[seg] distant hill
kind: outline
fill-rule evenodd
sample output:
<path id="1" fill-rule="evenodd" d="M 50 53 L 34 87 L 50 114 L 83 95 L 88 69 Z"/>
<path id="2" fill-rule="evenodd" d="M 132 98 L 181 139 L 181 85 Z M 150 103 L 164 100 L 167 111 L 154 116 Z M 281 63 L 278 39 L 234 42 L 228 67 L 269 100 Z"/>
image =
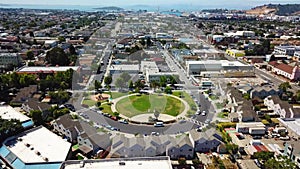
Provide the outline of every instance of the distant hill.
<path id="1" fill-rule="evenodd" d="M 251 14 L 257 15 L 266 14 L 270 14 L 272 13 L 278 15 L 284 16 L 291 15 L 295 15 L 300 14 L 300 4 L 283 4 L 285 5 L 277 4 L 267 4 L 269 5 L 258 6 L 249 10 L 246 10 L 246 13 Z"/>
<path id="2" fill-rule="evenodd" d="M 92 9 L 101 10 L 106 11 L 104 10 L 111 11 L 120 11 L 125 10 L 123 8 L 112 6 L 107 6 L 109 7 L 104 7 L 94 8 Z"/>

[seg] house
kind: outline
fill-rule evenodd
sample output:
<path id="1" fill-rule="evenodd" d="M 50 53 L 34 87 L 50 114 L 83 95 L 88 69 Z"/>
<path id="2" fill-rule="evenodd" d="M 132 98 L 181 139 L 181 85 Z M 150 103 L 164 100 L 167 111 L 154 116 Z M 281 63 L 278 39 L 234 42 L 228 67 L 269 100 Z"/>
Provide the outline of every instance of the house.
<path id="1" fill-rule="evenodd" d="M 79 146 L 79 150 L 80 150 L 85 154 L 97 154 L 101 152 L 105 153 L 110 150 L 111 142 L 108 134 L 97 132 L 97 130 L 96 129 L 85 122 L 80 120 L 72 119 L 71 115 L 67 114 L 60 117 L 52 123 L 54 130 L 65 136 L 69 141 L 75 143 L 77 142 Z"/>
<path id="2" fill-rule="evenodd" d="M 77 138 L 79 149 L 86 154 L 90 153 L 95 154 L 97 154 L 103 151 L 103 153 L 107 152 L 110 150 L 111 142 L 108 134 L 103 133 L 101 132 L 97 132 L 96 128 L 95 128 L 91 126 L 87 123 L 82 121 L 80 121 L 80 123 L 82 130 L 79 134 Z"/>
<path id="3" fill-rule="evenodd" d="M 298 66 L 299 65 L 293 66 L 287 64 L 281 63 L 279 63 L 275 61 L 271 61 L 270 63 L 269 61 L 270 68 L 272 72 L 278 75 L 280 75 L 292 81 L 299 80 L 300 78 L 300 70 Z"/>
<path id="4" fill-rule="evenodd" d="M 284 155 L 288 156 L 297 166 L 299 169 L 300 165 L 300 146 L 299 142 L 295 141 L 288 143 L 285 144 L 284 151 Z"/>
<path id="5" fill-rule="evenodd" d="M 279 88 L 274 88 L 274 86 L 266 85 L 264 86 L 257 86 L 253 88 L 250 92 L 250 98 L 252 98 L 259 97 L 257 98 L 263 99 L 267 97 L 267 96 L 276 95 L 280 95 L 282 94 L 282 90 L 278 89 Z"/>
<path id="6" fill-rule="evenodd" d="M 167 155 L 170 156 L 171 159 L 177 159 L 182 157 L 188 159 L 193 159 L 194 157 L 194 149 L 193 144 L 190 139 L 186 134 L 182 134 L 184 135 L 176 136 L 173 138 L 171 138 L 171 143 L 167 148 Z"/>
<path id="7" fill-rule="evenodd" d="M 72 119 L 72 117 L 68 114 L 61 116 L 52 123 L 52 125 L 55 131 L 59 132 L 60 134 L 65 136 L 69 141 L 73 143 L 77 142 L 77 139 L 79 131 L 82 131 L 82 128 L 79 121 L 77 120 Z"/>
<path id="8" fill-rule="evenodd" d="M 16 96 L 17 97 L 14 97 L 12 101 L 11 102 L 11 103 L 16 104 L 21 104 L 23 103 L 30 98 L 38 91 L 37 85 L 30 85 L 30 86 L 22 88 L 23 89 L 20 89 Z"/>
<path id="9" fill-rule="evenodd" d="M 287 101 L 283 101 L 276 95 L 272 95 L 274 96 L 268 96 L 268 97 L 264 99 L 264 105 L 268 107 L 266 108 L 269 110 L 273 110 L 276 114 L 280 115 L 281 118 L 296 118 L 300 117 L 300 112 L 295 110 Z"/>
<path id="10" fill-rule="evenodd" d="M 192 142 L 194 149 L 195 152 L 205 153 L 212 152 L 217 152 L 217 150 L 220 144 L 222 144 L 222 137 L 215 132 L 217 131 L 213 128 L 211 128 L 204 132 L 197 132 L 196 130 L 192 130 L 189 132 L 189 136 Z"/>
<path id="11" fill-rule="evenodd" d="M 30 113 L 32 111 L 37 110 L 42 112 L 42 115 L 45 120 L 50 112 L 49 110 L 51 107 L 52 106 L 47 103 L 39 102 L 39 100 L 34 98 L 30 98 L 22 104 L 21 109 L 28 113 Z"/>
<path id="12" fill-rule="evenodd" d="M 119 157 L 117 158 L 124 157 L 144 157 L 146 156 L 145 149 L 145 142 L 143 137 L 133 137 L 129 138 L 127 137 L 123 134 L 119 134 L 119 135 L 114 136 L 112 140 L 112 145 L 111 147 L 110 156 L 115 157 Z M 149 154 L 149 150 L 148 148 L 148 152 Z"/>

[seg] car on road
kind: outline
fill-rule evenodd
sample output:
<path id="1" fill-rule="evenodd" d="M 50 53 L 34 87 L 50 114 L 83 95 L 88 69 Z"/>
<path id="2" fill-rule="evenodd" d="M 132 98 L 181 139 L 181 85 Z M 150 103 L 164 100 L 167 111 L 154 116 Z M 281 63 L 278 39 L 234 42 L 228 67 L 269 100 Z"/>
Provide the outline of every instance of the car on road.
<path id="1" fill-rule="evenodd" d="M 154 136 L 158 136 L 161 135 L 157 132 L 151 132 L 151 135 Z"/>
<path id="2" fill-rule="evenodd" d="M 206 119 L 204 123 L 207 124 L 208 124 L 212 121 L 210 119 Z"/>
<path id="3" fill-rule="evenodd" d="M 156 122 L 154 125 L 154 127 L 164 127 L 164 123 L 162 122 Z"/>
<path id="4" fill-rule="evenodd" d="M 204 109 L 201 114 L 202 116 L 206 116 L 206 111 Z"/>
<path id="5" fill-rule="evenodd" d="M 119 122 L 124 124 L 128 124 L 128 121 L 124 119 L 120 119 L 122 120 L 118 120 Z"/>
<path id="6" fill-rule="evenodd" d="M 200 115 L 201 113 L 201 111 L 200 110 L 196 110 L 198 111 L 194 114 L 196 115 Z"/>

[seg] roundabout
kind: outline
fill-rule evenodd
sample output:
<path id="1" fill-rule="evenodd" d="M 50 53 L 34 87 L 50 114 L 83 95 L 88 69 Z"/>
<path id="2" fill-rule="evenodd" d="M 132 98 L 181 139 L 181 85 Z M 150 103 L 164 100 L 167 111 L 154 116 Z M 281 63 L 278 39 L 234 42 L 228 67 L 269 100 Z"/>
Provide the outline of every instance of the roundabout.
<path id="1" fill-rule="evenodd" d="M 190 107 L 186 101 L 176 96 L 165 94 L 155 94 L 157 93 L 149 94 L 143 94 L 136 93 L 128 95 L 117 98 L 112 101 L 114 103 L 111 107 L 113 112 L 119 112 L 121 117 L 130 121 L 138 122 L 143 123 L 147 123 L 151 122 L 151 119 L 154 119 L 165 122 L 175 122 L 179 118 L 185 116 Z"/>

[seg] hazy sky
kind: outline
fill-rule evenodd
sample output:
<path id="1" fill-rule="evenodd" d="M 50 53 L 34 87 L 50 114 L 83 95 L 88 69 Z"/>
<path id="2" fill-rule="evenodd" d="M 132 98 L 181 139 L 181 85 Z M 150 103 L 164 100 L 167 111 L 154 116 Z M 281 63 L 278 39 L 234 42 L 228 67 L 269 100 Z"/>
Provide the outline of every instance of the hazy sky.
<path id="1" fill-rule="evenodd" d="M 239 5 L 248 6 L 252 6 L 270 3 L 300 3 L 300 1 L 298 0 L 41 0 L 1 0 L 0 3 L 9 4 L 39 4 L 46 5 L 44 4 L 55 5 L 86 5 L 91 6 L 95 5 L 99 6 L 116 5 L 120 6 L 141 5 L 155 5 L 180 4 L 206 6 L 220 6 L 222 5 L 227 6 L 228 4 L 237 6 Z"/>

